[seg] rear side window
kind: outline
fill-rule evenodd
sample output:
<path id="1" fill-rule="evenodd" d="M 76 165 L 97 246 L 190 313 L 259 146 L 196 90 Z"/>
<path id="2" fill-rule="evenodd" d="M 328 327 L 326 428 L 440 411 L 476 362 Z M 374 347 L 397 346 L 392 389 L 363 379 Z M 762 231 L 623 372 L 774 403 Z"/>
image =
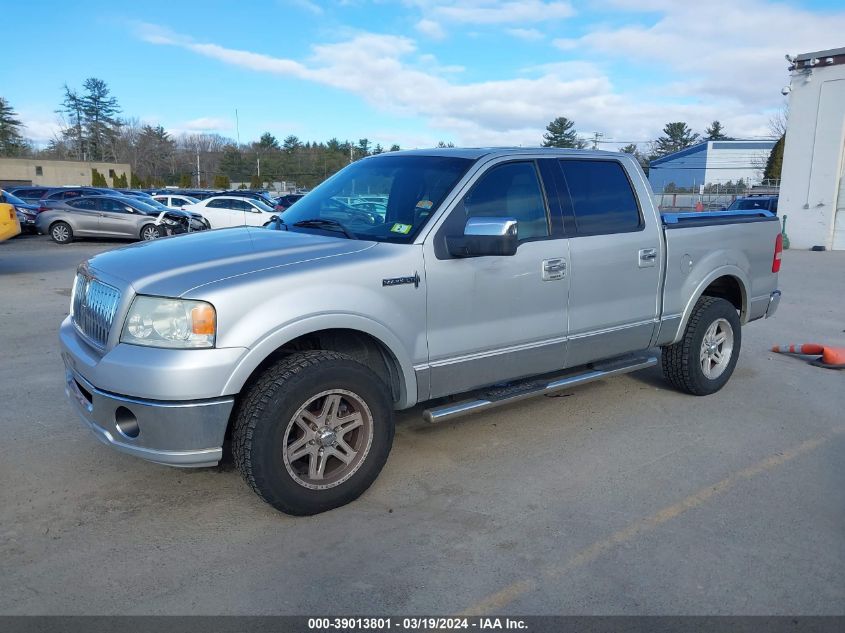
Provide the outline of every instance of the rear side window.
<path id="1" fill-rule="evenodd" d="M 634 231 L 642 228 L 642 221 L 637 201 L 627 176 L 621 164 L 615 161 L 587 160 L 560 160 L 561 165 L 569 191 L 578 234 L 591 235 Z"/>

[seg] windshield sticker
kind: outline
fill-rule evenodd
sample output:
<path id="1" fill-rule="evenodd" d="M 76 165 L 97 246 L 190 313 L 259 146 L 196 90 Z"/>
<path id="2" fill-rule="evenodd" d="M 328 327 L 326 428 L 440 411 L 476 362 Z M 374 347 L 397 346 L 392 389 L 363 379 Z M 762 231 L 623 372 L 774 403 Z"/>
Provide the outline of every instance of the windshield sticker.
<path id="1" fill-rule="evenodd" d="M 420 200 L 416 205 L 417 210 L 418 209 L 431 209 L 433 205 L 432 201 L 425 199 L 424 200 Z"/>
<path id="2" fill-rule="evenodd" d="M 412 225 L 406 224 L 396 223 L 391 227 L 390 231 L 402 234 L 407 234 L 412 230 Z"/>

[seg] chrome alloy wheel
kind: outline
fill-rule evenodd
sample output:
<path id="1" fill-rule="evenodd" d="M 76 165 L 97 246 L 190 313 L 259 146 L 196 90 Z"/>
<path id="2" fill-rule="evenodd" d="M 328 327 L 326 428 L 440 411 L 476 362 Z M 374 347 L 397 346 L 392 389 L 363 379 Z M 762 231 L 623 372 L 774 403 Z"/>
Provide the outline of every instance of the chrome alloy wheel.
<path id="1" fill-rule="evenodd" d="M 706 331 L 702 341 L 700 353 L 700 360 L 704 376 L 711 380 L 717 379 L 727 368 L 731 359 L 734 343 L 734 335 L 732 327 L 726 319 L 720 318 L 713 322 Z"/>
<path id="2" fill-rule="evenodd" d="M 289 422 L 284 433 L 283 444 L 284 448 L 283 457 L 285 467 L 292 478 L 301 486 L 315 490 L 332 488 L 349 479 L 362 465 L 370 449 L 373 438 L 373 418 L 369 408 L 362 398 L 353 392 L 340 389 L 333 389 L 318 393 L 301 406 Z"/>
<path id="3" fill-rule="evenodd" d="M 51 229 L 51 233 L 54 240 L 59 243 L 68 241 L 69 237 L 69 232 L 66 226 L 60 224 L 55 226 Z"/>
<path id="4" fill-rule="evenodd" d="M 156 227 L 154 226 L 146 226 L 143 230 L 141 236 L 143 241 L 149 241 L 157 239 L 160 235 Z"/>

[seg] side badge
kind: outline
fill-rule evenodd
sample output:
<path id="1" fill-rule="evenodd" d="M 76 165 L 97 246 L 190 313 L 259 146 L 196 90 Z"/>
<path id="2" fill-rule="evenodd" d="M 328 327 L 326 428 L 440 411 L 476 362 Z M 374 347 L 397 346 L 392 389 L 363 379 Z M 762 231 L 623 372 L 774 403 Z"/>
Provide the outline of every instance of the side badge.
<path id="1" fill-rule="evenodd" d="M 417 272 L 412 276 L 408 276 L 392 278 L 387 278 L 382 280 L 383 287 L 400 285 L 409 284 L 413 284 L 417 289 L 419 286 L 420 278 Z"/>

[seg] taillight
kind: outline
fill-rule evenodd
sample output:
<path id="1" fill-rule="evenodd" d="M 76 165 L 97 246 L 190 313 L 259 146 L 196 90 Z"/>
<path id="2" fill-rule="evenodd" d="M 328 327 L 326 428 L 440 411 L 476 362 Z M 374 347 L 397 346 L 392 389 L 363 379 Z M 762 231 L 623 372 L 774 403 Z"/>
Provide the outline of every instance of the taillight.
<path id="1" fill-rule="evenodd" d="M 781 262 L 783 249 L 783 238 L 782 233 L 778 233 L 776 238 L 775 247 L 772 265 L 772 272 L 775 273 L 779 272 L 781 266 Z"/>
<path id="2" fill-rule="evenodd" d="M 9 219 L 14 221 L 16 218 L 16 214 L 14 208 L 10 208 L 9 211 Z"/>

